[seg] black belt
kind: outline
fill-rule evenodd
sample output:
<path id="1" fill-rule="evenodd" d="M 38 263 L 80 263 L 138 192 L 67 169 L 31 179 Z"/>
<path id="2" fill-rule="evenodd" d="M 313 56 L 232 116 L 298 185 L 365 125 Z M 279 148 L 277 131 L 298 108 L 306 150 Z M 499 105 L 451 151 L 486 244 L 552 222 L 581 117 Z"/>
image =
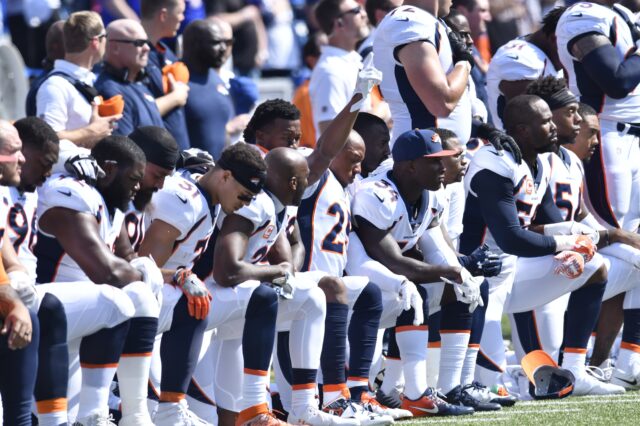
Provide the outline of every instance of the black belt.
<path id="1" fill-rule="evenodd" d="M 634 123 L 626 123 L 618 122 L 617 125 L 617 131 L 620 132 L 625 132 L 634 136 L 640 137 L 640 124 Z"/>

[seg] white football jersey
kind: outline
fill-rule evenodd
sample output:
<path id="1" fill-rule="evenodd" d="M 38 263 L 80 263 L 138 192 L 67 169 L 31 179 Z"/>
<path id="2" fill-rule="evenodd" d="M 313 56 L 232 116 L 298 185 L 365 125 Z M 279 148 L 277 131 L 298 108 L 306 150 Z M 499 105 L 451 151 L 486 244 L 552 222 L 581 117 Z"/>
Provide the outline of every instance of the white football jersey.
<path id="1" fill-rule="evenodd" d="M 380 87 L 382 95 L 389 106 L 394 123 L 392 131 L 391 145 L 400 134 L 416 128 L 444 127 L 455 132 L 461 141 L 469 140 L 471 129 L 471 99 L 467 88 L 459 103 L 448 117 L 437 117 L 428 111 L 409 82 L 408 78 L 403 66 L 396 56 L 396 49 L 400 46 L 419 41 L 431 43 L 438 52 L 442 68 L 447 75 L 454 67 L 452 54 L 445 26 L 432 15 L 422 9 L 412 6 L 400 6 L 387 14 L 379 24 L 373 44 L 374 60 L 375 66 L 384 74 Z"/>
<path id="2" fill-rule="evenodd" d="M 565 221 L 575 220 L 576 216 L 579 212 L 583 189 L 583 182 L 584 170 L 581 160 L 571 151 L 561 146 L 559 155 L 552 153 L 548 153 L 540 155 L 550 164 L 551 172 L 550 181 L 551 189 L 554 199 L 556 205 L 560 211 Z"/>
<path id="3" fill-rule="evenodd" d="M 440 220 L 444 207 L 441 203 L 442 197 L 437 195 L 439 191 L 424 191 L 415 212 L 408 212 L 408 207 L 402 198 L 389 172 L 369 177 L 362 181 L 361 185 L 352 202 L 352 214 L 356 223 L 358 217 L 362 217 L 379 229 L 389 231 L 396 241 L 403 252 L 414 247 L 424 232 L 434 220 Z"/>
<path id="4" fill-rule="evenodd" d="M 20 263 L 24 266 L 31 277 L 35 280 L 37 260 L 33 252 L 33 249 L 37 240 L 36 211 L 38 203 L 38 196 L 36 192 L 28 192 L 20 193 L 17 188 L 11 187 L 8 192 L 10 205 L 7 218 L 6 229 L 19 259 Z"/>
<path id="5" fill-rule="evenodd" d="M 142 242 L 146 228 L 145 221 L 145 213 L 138 210 L 130 202 L 129 208 L 125 214 L 124 223 L 131 245 L 135 252 L 138 252 L 140 245 Z"/>
<path id="6" fill-rule="evenodd" d="M 478 197 L 470 188 L 472 180 L 477 173 L 483 170 L 489 170 L 511 181 L 514 187 L 514 196 L 520 224 L 524 229 L 530 225 L 549 185 L 550 179 L 550 170 L 549 163 L 538 156 L 537 162 L 538 166 L 537 175 L 534 179 L 530 169 L 524 161 L 517 165 L 510 153 L 506 152 L 500 156 L 492 145 L 484 145 L 477 152 L 471 161 L 464 181 L 467 197 L 463 226 L 465 236 L 479 236 L 478 240 L 465 245 L 477 247 L 485 243 L 496 253 L 503 253 L 501 248 L 496 243 L 479 210 L 474 208 L 473 198 Z"/>
<path id="7" fill-rule="evenodd" d="M 503 129 L 502 114 L 506 101 L 499 87 L 502 81 L 536 80 L 540 77 L 551 76 L 558 76 L 558 72 L 546 54 L 535 45 L 521 38 L 510 41 L 499 49 L 492 58 L 486 77 L 487 83 L 488 102 L 494 125 L 499 129 Z"/>
<path id="8" fill-rule="evenodd" d="M 464 184 L 461 182 L 456 182 L 446 186 L 444 191 L 438 191 L 439 195 L 441 193 L 444 198 L 441 203 L 444 207 L 441 223 L 445 224 L 449 237 L 453 244 L 454 248 L 458 248 L 459 242 L 459 238 L 463 230 L 463 218 L 465 203 L 465 195 Z"/>
<path id="9" fill-rule="evenodd" d="M 113 217 L 110 217 L 106 204 L 101 194 L 94 188 L 77 179 L 63 175 L 55 175 L 48 179 L 38 190 L 39 204 L 36 212 L 38 219 L 51 208 L 61 207 L 88 214 L 94 217 L 98 223 L 100 236 L 108 247 L 112 250 L 115 242 L 121 231 L 125 215 L 120 210 L 116 209 Z M 34 248 L 34 253 L 37 258 L 37 283 L 91 281 L 78 265 L 65 251 L 56 238 L 43 232 L 38 228 L 38 239 Z"/>
<path id="10" fill-rule="evenodd" d="M 192 268 L 195 262 L 205 251 L 211 237 L 219 210 L 219 206 L 212 207 L 207 193 L 199 188 L 196 182 L 178 174 L 166 178 L 163 188 L 154 194 L 152 200 L 145 210 L 145 221 L 149 224 L 156 220 L 161 220 L 177 229 L 181 233 L 174 244 L 172 255 L 162 267 L 167 269 Z"/>
<path id="11" fill-rule="evenodd" d="M 575 60 L 569 50 L 569 43 L 577 37 L 583 34 L 594 33 L 602 34 L 609 39 L 617 52 L 619 59 L 623 60 L 630 51 L 635 50 L 635 46 L 630 29 L 625 21 L 624 16 L 631 22 L 635 22 L 635 18 L 629 10 L 619 5 L 612 8 L 590 2 L 581 2 L 573 5 L 564 12 L 557 25 L 556 34 L 559 57 L 565 71 L 570 90 L 579 97 L 580 101 L 590 105 L 599 113 L 599 117 L 609 120 L 634 123 L 639 121 L 640 101 L 640 91 L 638 87 L 622 99 L 614 99 L 606 96 L 600 88 L 587 74 L 583 68 L 582 64 Z"/>
<path id="12" fill-rule="evenodd" d="M 332 276 L 341 277 L 347 262 L 347 253 L 348 237 L 350 230 L 350 201 L 344 189 L 335 177 L 331 171 L 327 170 L 318 182 L 307 188 L 298 211 L 298 220 L 302 241 L 305 247 L 305 259 L 301 271 L 322 271 Z"/>
<path id="13" fill-rule="evenodd" d="M 6 224 L 10 207 L 10 203 L 9 188 L 5 186 L 0 186 L 0 247 L 1 249 L 4 241 L 4 234 L 6 231 Z"/>

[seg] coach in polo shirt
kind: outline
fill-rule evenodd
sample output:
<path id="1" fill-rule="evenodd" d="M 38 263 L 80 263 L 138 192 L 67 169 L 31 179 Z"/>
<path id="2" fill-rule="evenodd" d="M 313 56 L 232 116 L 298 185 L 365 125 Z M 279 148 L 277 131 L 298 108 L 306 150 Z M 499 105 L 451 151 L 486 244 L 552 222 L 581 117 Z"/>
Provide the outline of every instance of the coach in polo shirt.
<path id="1" fill-rule="evenodd" d="M 309 85 L 309 90 L 315 129 L 317 138 L 325 130 L 328 125 L 350 100 L 354 90 L 361 64 L 361 57 L 355 50 L 357 42 L 365 38 L 368 33 L 368 21 L 364 8 L 355 0 L 323 0 L 316 6 L 315 13 L 316 19 L 322 31 L 328 35 L 328 45 L 321 46 L 321 55 L 312 73 Z"/>
<path id="2" fill-rule="evenodd" d="M 148 62 L 150 43 L 144 30 L 138 22 L 127 19 L 120 19 L 110 23 L 107 28 L 107 45 L 104 60 L 104 68 L 96 82 L 96 87 L 102 96 L 106 99 L 119 94 L 123 96 L 125 105 L 122 118 L 118 122 L 118 126 L 114 130 L 114 134 L 127 135 L 140 126 L 153 126 L 164 127 L 163 121 L 153 96 L 144 82 L 146 75 L 145 68 Z"/>
<path id="3" fill-rule="evenodd" d="M 64 59 L 55 60 L 53 74 L 42 83 L 36 94 L 36 114 L 50 125 L 57 133 L 60 139 L 70 140 L 79 146 L 90 148 L 103 138 L 111 134 L 116 120 L 121 116 L 99 117 L 96 104 L 92 106 L 92 92 L 96 94 L 93 86 L 96 76 L 90 71 L 95 64 L 101 61 L 105 50 L 106 33 L 100 16 L 93 12 L 84 11 L 71 14 L 63 27 L 63 38 L 65 49 Z M 83 92 L 73 85 L 76 81 Z"/>

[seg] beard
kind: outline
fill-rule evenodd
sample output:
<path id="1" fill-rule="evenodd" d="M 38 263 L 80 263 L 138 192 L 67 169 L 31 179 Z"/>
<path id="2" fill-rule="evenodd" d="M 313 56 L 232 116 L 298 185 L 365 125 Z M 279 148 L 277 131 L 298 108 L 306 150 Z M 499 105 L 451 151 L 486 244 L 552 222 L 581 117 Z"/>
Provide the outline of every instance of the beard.
<path id="1" fill-rule="evenodd" d="M 156 188 L 152 189 L 139 190 L 136 194 L 135 198 L 133 200 L 133 204 L 135 208 L 139 211 L 143 211 L 152 199 L 153 195 L 157 190 L 155 189 Z"/>

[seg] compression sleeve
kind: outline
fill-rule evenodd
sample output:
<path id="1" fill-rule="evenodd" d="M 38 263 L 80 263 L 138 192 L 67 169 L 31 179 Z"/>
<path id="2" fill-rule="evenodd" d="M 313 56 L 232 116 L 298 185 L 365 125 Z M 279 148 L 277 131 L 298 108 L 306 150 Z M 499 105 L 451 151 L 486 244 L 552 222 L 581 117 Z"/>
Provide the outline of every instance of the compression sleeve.
<path id="1" fill-rule="evenodd" d="M 518 216 L 515 199 L 513 195 L 514 191 L 513 183 L 508 179 L 500 176 L 488 170 L 482 170 L 475 175 L 471 183 L 472 192 L 476 193 L 482 216 L 498 246 L 506 253 L 522 257 L 537 257 L 555 253 L 556 247 L 554 239 L 522 228 Z"/>
<path id="2" fill-rule="evenodd" d="M 560 212 L 553 199 L 553 197 L 550 186 L 545 193 L 538 209 L 535 217 L 532 223 L 539 224 L 548 224 L 564 222 L 565 221 Z"/>
<path id="3" fill-rule="evenodd" d="M 590 52 L 583 58 L 581 62 L 590 78 L 610 97 L 616 99 L 620 99 L 624 98 L 635 89 L 640 82 L 640 55 L 634 53 L 621 61 L 618 53 L 614 46 L 609 44 L 599 47 Z"/>

